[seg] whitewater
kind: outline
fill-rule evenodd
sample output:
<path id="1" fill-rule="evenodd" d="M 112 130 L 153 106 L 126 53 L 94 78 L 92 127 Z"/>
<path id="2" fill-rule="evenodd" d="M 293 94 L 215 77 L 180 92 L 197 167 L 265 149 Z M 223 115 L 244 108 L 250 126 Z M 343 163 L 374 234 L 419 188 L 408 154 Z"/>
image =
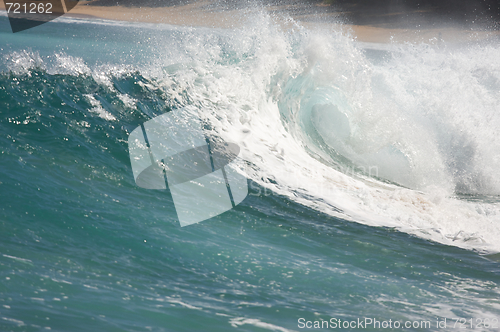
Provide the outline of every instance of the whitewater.
<path id="1" fill-rule="evenodd" d="M 496 175 L 500 164 L 500 139 L 497 134 L 500 127 L 500 68 L 499 45 L 497 41 L 431 45 L 358 43 L 344 26 L 338 25 L 329 28 L 307 29 L 290 19 L 274 18 L 260 12 L 249 12 L 246 26 L 235 31 L 200 28 L 196 29 L 140 23 L 144 29 L 170 29 L 175 31 L 174 40 L 165 40 L 157 35 L 146 51 L 158 48 L 166 52 L 157 58 L 149 57 L 148 63 L 140 67 L 99 65 L 91 68 L 80 58 L 60 53 L 41 58 L 36 52 L 12 53 L 5 58 L 8 70 L 18 73 L 42 66 L 51 74 L 92 75 L 97 82 L 109 85 L 109 77 L 138 70 L 174 99 L 169 106 L 179 108 L 189 104 L 199 107 L 202 118 L 209 123 L 214 133 L 242 147 L 242 157 L 249 166 L 243 171 L 249 178 L 273 193 L 285 196 L 301 204 L 332 215 L 373 226 L 391 227 L 433 241 L 488 253 L 500 252 L 500 181 Z M 97 113 L 111 121 L 116 120 L 89 94 Z M 98 20 L 94 24 L 119 26 L 127 23 Z M 134 99 L 122 93 L 119 97 L 134 108 Z M 80 24 L 89 21 L 64 18 L 59 20 Z"/>
<path id="2" fill-rule="evenodd" d="M 298 331 L 297 320 L 376 318 L 380 320 L 424 320 L 432 322 L 432 329 L 445 317 L 499 321 L 500 183 L 497 174 L 500 164 L 500 44 L 496 38 L 464 43 L 399 43 L 381 44 L 357 42 L 346 24 L 306 26 L 287 17 L 269 15 L 261 10 L 242 11 L 242 26 L 229 29 L 178 26 L 63 17 L 25 33 L 11 34 L 5 15 L 0 16 L 0 95 L 1 201 L 0 210 L 0 329 L 12 331 L 51 330 L 64 331 L 234 331 Z M 168 191 L 146 190 L 135 185 L 126 142 L 131 131 L 150 119 L 178 109 L 196 110 L 207 134 L 239 145 L 242 163 L 235 169 L 248 179 L 249 195 L 240 205 L 216 218 L 181 228 Z"/>

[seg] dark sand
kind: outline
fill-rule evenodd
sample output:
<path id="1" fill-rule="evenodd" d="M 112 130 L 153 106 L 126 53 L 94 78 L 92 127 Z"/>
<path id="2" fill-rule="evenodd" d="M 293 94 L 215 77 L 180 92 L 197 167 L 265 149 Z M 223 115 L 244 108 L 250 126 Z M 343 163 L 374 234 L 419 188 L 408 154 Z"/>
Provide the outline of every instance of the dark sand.
<path id="1" fill-rule="evenodd" d="M 274 1 L 264 0 L 260 2 L 265 10 L 276 17 L 290 17 L 308 27 L 333 28 L 343 28 L 345 32 L 360 41 L 384 43 L 393 42 L 414 42 L 418 43 L 463 42 L 482 40 L 490 38 L 498 38 L 500 22 L 500 3 L 495 0 L 474 0 L 470 1 L 444 0 L 362 0 L 297 1 L 293 0 Z M 81 2 L 66 15 L 85 17 L 92 17 L 117 20 L 163 23 L 178 25 L 230 28 L 238 27 L 245 21 L 241 9 L 251 9 L 247 1 L 227 1 L 139 0 L 94 0 Z M 0 2 L 0 9 L 4 8 L 3 2 Z"/>

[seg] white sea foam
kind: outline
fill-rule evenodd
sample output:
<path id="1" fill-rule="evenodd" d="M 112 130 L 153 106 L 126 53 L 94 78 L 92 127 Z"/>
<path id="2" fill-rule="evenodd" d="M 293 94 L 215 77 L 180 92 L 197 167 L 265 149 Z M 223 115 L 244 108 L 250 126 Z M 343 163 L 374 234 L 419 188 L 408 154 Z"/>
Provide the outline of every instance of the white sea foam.
<path id="1" fill-rule="evenodd" d="M 89 111 L 96 114 L 101 118 L 109 121 L 113 121 L 116 120 L 116 117 L 107 111 L 103 108 L 101 102 L 94 97 L 94 96 L 90 94 L 86 94 L 85 96 L 91 104 L 93 107 Z"/>
<path id="2" fill-rule="evenodd" d="M 440 49 L 426 45 L 385 45 L 379 50 L 387 53 L 372 56 L 338 27 L 327 30 L 306 29 L 292 22 L 284 28 L 267 15 L 249 16 L 249 23 L 237 31 L 162 27 L 162 33 L 173 35 L 154 49 L 166 52 L 149 67 L 140 69 L 141 74 L 155 79 L 149 82 L 137 82 L 141 86 L 164 90 L 169 108 L 193 104 L 204 110 L 201 114 L 216 134 L 240 146 L 242 157 L 250 164 L 245 171 L 249 178 L 276 193 L 323 212 L 368 225 L 393 227 L 429 240 L 475 250 L 493 252 L 500 252 L 500 182 L 496 174 L 500 164 L 500 61 L 498 45 L 475 45 L 471 47 L 452 47 L 443 44 Z M 44 65 L 37 53 L 15 53 L 7 59 L 11 70 L 18 71 Z M 127 68 L 109 66 L 91 69 L 92 78 L 113 90 L 109 77 L 123 74 Z M 60 57 L 55 68 L 73 75 L 89 75 L 85 64 L 69 57 Z M 116 120 L 92 94 L 87 96 L 97 115 L 111 121 Z M 120 99 L 132 109 L 137 101 L 122 94 Z M 456 199 L 456 194 L 480 195 L 480 199 Z M 67 63 L 75 60 L 75 69 Z"/>
<path id="3" fill-rule="evenodd" d="M 232 326 L 236 328 L 240 326 L 246 325 L 250 325 L 255 326 L 262 329 L 281 332 L 293 332 L 293 330 L 291 330 L 272 324 L 263 322 L 258 319 L 247 318 L 241 317 L 237 317 L 239 318 L 232 318 L 229 322 Z"/>
<path id="4" fill-rule="evenodd" d="M 204 115 L 218 134 L 242 147 L 243 157 L 252 165 L 245 171 L 252 180 L 300 203 L 331 214 L 370 225 L 388 226 L 438 242 L 483 251 L 500 251 L 500 207 L 497 199 L 472 201 L 453 198 L 457 194 L 500 195 L 500 184 L 495 174 L 500 163 L 499 114 L 500 61 L 498 45 L 491 45 L 457 49 L 438 49 L 425 45 L 392 45 L 393 51 L 386 60 L 368 58 L 359 45 L 340 31 L 313 31 L 296 26 L 285 31 L 266 16 L 257 16 L 249 26 L 223 36 L 199 35 L 186 40 L 182 46 L 193 58 L 190 64 L 166 74 L 163 88 L 170 96 L 186 89 L 192 101 L 205 110 Z M 346 141 L 329 143 L 324 137 L 335 140 L 335 133 L 318 132 L 326 128 L 311 127 L 311 113 L 307 108 L 306 98 L 318 98 L 318 103 L 337 105 L 349 120 L 351 134 Z M 403 185 L 390 184 L 362 174 L 352 175 L 373 166 L 383 172 L 379 176 Z M 339 162 L 339 157 L 331 154 L 332 148 L 352 162 Z M 342 97 L 328 95 L 328 90 L 339 91 Z M 327 90 L 327 96 L 317 96 L 320 89 Z M 227 62 L 228 53 L 237 61 Z"/>

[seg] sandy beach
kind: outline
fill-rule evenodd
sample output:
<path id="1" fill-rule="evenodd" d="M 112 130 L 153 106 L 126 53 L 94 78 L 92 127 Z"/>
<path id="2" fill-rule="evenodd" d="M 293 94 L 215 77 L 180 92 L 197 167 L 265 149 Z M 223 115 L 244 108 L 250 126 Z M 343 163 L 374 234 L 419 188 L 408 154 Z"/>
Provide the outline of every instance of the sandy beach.
<path id="1" fill-rule="evenodd" d="M 343 11 L 335 7 L 320 4 L 312 6 L 292 5 L 272 6 L 264 6 L 265 10 L 282 22 L 285 27 L 290 23 L 284 17 L 291 17 L 296 21 L 309 28 L 336 29 L 340 28 L 357 40 L 362 42 L 383 43 L 402 43 L 406 42 L 436 44 L 443 42 L 454 43 L 462 43 L 500 37 L 500 31 L 473 26 L 451 26 L 442 25 L 437 27 L 432 24 L 425 25 L 410 17 L 407 12 L 400 11 L 361 16 L 355 12 Z M 95 1 L 81 1 L 66 15 L 76 17 L 94 18 L 138 22 L 158 23 L 188 26 L 197 26 L 227 28 L 235 28 L 244 24 L 245 20 L 240 9 L 219 7 L 211 1 L 202 1 L 188 4 L 154 7 L 141 6 L 103 5 Z M 5 10 L 4 2 L 0 2 L 0 10 Z M 421 16 L 421 21 L 426 23 L 425 16 Z M 352 22 L 350 15 L 357 18 Z"/>

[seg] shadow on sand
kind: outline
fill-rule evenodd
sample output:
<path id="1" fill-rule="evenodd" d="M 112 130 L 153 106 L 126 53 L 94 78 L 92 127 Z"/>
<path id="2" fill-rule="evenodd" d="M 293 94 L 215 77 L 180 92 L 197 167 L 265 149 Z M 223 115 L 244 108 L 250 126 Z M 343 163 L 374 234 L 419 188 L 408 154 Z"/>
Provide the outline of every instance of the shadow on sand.
<path id="1" fill-rule="evenodd" d="M 498 29 L 500 25 L 500 2 L 496 0 L 299 0 L 271 0 L 247 1 L 215 0 L 203 5 L 208 9 L 217 11 L 239 9 L 254 6 L 267 6 L 270 12 L 287 14 L 293 17 L 300 16 L 302 21 L 338 21 L 340 17 L 349 23 L 357 25 L 365 25 L 388 28 L 434 28 L 446 25 L 473 26 L 486 27 L 490 29 Z M 128 7 L 160 7 L 179 6 L 197 2 L 193 0 L 95 0 L 88 3 L 94 6 L 114 6 L 118 5 Z"/>

